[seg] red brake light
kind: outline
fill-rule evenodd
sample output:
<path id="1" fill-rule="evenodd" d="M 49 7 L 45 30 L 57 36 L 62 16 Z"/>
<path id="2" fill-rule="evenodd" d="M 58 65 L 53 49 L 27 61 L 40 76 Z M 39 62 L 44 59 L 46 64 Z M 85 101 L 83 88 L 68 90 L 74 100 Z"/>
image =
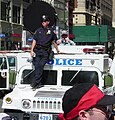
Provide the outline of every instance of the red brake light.
<path id="1" fill-rule="evenodd" d="M 94 49 L 96 48 L 84 48 L 83 51 L 85 53 L 102 53 L 100 54 L 104 53 L 104 49 L 102 48 Z"/>
<path id="2" fill-rule="evenodd" d="M 95 51 L 95 49 L 91 48 L 84 48 L 83 51 L 85 53 L 94 53 Z"/>
<path id="3" fill-rule="evenodd" d="M 103 48 L 99 48 L 101 49 L 98 49 L 98 53 L 104 53 L 104 49 Z"/>
<path id="4" fill-rule="evenodd" d="M 25 51 L 30 51 L 30 48 L 26 47 L 23 47 L 22 50 Z"/>

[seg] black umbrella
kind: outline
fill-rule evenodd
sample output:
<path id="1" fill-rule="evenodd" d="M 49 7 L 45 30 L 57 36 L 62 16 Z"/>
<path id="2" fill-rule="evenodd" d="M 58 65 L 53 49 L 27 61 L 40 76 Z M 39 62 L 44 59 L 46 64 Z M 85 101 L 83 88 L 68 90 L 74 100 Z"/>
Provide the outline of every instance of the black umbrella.
<path id="1" fill-rule="evenodd" d="M 115 37 L 113 37 L 109 39 L 108 42 L 115 43 Z"/>
<path id="2" fill-rule="evenodd" d="M 34 2 L 28 6 L 24 13 L 24 25 L 27 30 L 28 30 L 32 33 L 34 33 L 37 28 L 41 26 L 41 22 L 42 18 L 43 15 L 47 15 L 50 19 L 50 26 L 51 26 L 55 25 L 56 19 L 56 13 L 54 8 L 49 4 L 43 1 L 36 1 L 38 2 Z"/>

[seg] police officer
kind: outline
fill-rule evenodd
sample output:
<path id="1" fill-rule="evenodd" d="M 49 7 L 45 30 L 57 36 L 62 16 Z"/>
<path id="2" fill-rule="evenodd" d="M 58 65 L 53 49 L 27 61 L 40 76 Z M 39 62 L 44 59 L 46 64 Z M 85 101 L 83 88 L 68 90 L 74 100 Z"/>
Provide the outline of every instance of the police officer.
<path id="1" fill-rule="evenodd" d="M 56 34 L 54 33 L 52 28 L 50 27 L 49 26 L 50 20 L 48 16 L 44 15 L 42 17 L 42 27 L 38 28 L 33 36 L 32 47 L 31 46 L 31 51 L 30 53 L 32 57 L 35 55 L 34 61 L 35 71 L 35 76 L 33 80 L 32 81 L 31 86 L 32 88 L 36 88 L 40 86 L 41 84 L 42 75 L 44 66 L 48 60 L 49 52 L 51 50 L 51 46 L 53 42 L 55 48 L 56 48 L 58 54 L 59 52 L 58 47 L 56 43 Z"/>

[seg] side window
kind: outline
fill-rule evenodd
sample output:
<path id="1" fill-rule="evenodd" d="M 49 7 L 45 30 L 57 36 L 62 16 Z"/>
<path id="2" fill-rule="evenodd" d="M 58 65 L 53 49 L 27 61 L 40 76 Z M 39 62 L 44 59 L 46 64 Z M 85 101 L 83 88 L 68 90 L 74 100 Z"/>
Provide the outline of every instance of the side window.
<path id="1" fill-rule="evenodd" d="M 7 69 L 7 61 L 5 57 L 0 57 L 0 69 Z"/>
<path id="2" fill-rule="evenodd" d="M 15 67 L 16 66 L 15 63 L 16 65 L 15 61 L 16 63 L 15 57 L 8 57 L 9 68 L 10 67 Z"/>
<path id="3" fill-rule="evenodd" d="M 86 82 L 84 83 L 90 82 L 96 84 L 98 86 L 99 86 L 98 73 L 95 71 L 79 71 L 77 74 L 77 71 L 63 71 L 62 74 L 63 74 L 62 79 L 62 85 L 73 85 L 77 83 L 83 83 Z"/>

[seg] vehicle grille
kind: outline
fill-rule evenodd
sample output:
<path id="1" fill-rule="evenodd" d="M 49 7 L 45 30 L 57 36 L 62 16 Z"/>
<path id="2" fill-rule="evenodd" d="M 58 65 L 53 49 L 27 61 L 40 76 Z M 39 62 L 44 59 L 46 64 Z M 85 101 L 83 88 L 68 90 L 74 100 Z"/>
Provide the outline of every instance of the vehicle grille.
<path id="1" fill-rule="evenodd" d="M 50 110 L 61 110 L 62 108 L 62 103 L 59 101 L 43 101 L 37 100 L 39 101 L 33 101 L 33 108 L 42 109 L 42 110 L 44 109 L 47 110 L 45 109 Z"/>
<path id="2" fill-rule="evenodd" d="M 43 110 L 43 109 L 46 110 L 46 109 L 49 110 L 58 110 L 56 111 L 62 110 L 62 98 L 64 94 L 64 92 L 60 91 L 38 91 L 35 96 L 36 97 L 38 98 L 37 102 L 35 99 L 33 102 L 33 108 L 36 108 L 40 110 L 40 109 Z"/>

